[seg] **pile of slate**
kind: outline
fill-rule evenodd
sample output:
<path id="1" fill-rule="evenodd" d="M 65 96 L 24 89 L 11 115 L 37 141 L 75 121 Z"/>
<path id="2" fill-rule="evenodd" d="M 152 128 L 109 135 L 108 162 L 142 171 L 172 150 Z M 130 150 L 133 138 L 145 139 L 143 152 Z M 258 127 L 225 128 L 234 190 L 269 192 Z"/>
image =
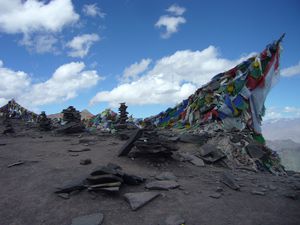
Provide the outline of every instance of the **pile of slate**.
<path id="1" fill-rule="evenodd" d="M 39 116 L 38 121 L 39 129 L 42 131 L 50 131 L 52 127 L 51 124 L 51 119 L 47 118 L 47 117 L 44 111 L 43 110 Z"/>
<path id="2" fill-rule="evenodd" d="M 186 134 L 179 136 L 179 140 L 197 144 L 197 151 L 196 156 L 202 159 L 207 164 L 216 164 L 228 167 L 232 169 L 240 169 L 258 172 L 259 171 L 268 171 L 274 174 L 280 175 L 285 173 L 284 167 L 281 165 L 280 160 L 277 154 L 265 145 L 253 139 L 251 132 L 244 130 L 245 131 L 218 132 L 207 134 L 202 133 L 202 135 L 196 134 Z M 194 137 L 198 137 L 198 144 L 194 138 Z M 207 137 L 205 141 L 205 136 Z"/>
<path id="3" fill-rule="evenodd" d="M 85 128 L 82 122 L 81 121 L 81 117 L 80 112 L 73 107 L 74 106 L 70 106 L 66 109 L 65 109 L 62 111 L 63 115 L 63 119 L 64 123 L 61 127 L 56 130 L 59 133 L 64 133 L 68 134 L 75 133 L 83 132 Z"/>
<path id="4" fill-rule="evenodd" d="M 61 194 L 65 194 L 69 195 L 75 191 L 81 191 L 86 189 L 92 192 L 103 192 L 113 194 L 118 193 L 122 185 L 138 185 L 144 182 L 145 180 L 144 178 L 126 173 L 122 169 L 120 166 L 110 163 L 105 166 L 98 166 L 95 170 L 91 172 L 89 176 L 78 182 L 72 182 L 59 189 L 54 193 Z"/>
<path id="5" fill-rule="evenodd" d="M 128 116 L 127 107 L 125 103 L 120 103 L 119 112 L 119 119 L 117 124 L 115 124 L 115 128 L 118 129 L 125 129 L 127 128 L 127 124 Z"/>
<path id="6" fill-rule="evenodd" d="M 131 156 L 145 156 L 158 157 L 156 158 L 163 157 L 170 157 L 174 151 L 177 151 L 178 149 L 175 141 L 168 139 L 168 138 L 158 134 L 157 130 L 143 129 L 139 129 L 134 131 L 132 135 L 122 147 L 119 152 L 119 156 L 125 156 L 129 154 L 129 152 Z"/>
<path id="7" fill-rule="evenodd" d="M 13 127 L 10 119 L 6 117 L 3 121 L 4 131 L 3 129 L 2 134 L 11 134 L 15 133 L 15 131 Z"/>

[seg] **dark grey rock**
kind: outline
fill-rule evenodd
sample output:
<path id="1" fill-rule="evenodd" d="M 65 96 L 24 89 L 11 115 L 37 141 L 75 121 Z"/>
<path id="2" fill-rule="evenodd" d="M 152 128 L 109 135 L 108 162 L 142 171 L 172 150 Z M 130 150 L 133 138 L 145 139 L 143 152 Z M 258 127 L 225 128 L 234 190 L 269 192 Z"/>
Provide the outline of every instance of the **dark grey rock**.
<path id="1" fill-rule="evenodd" d="M 191 163 L 196 166 L 200 167 L 204 167 L 205 165 L 205 164 L 202 159 L 201 159 L 198 157 L 186 152 L 183 152 L 179 153 L 180 157 L 182 157 L 184 161 L 187 161 Z"/>
<path id="2" fill-rule="evenodd" d="M 89 151 L 92 149 L 88 148 L 83 148 L 85 149 L 69 149 L 68 152 L 76 152 L 74 153 L 78 152 L 82 152 Z"/>
<path id="3" fill-rule="evenodd" d="M 294 199 L 292 200 L 297 200 L 298 199 L 298 195 L 294 192 L 285 192 L 283 195 L 287 198 Z"/>
<path id="4" fill-rule="evenodd" d="M 224 172 L 221 176 L 220 181 L 229 187 L 234 190 L 240 190 L 240 186 L 236 183 L 233 175 L 228 172 Z"/>
<path id="5" fill-rule="evenodd" d="M 247 145 L 246 148 L 247 153 L 253 158 L 261 159 L 265 154 L 266 153 L 262 150 L 263 148 L 263 146 L 259 144 L 251 143 Z"/>
<path id="6" fill-rule="evenodd" d="M 185 223 L 185 220 L 179 215 L 175 214 L 173 215 L 169 215 L 162 224 L 161 222 L 160 225 L 181 225 Z"/>
<path id="7" fill-rule="evenodd" d="M 222 196 L 221 195 L 220 193 L 213 193 L 208 196 L 212 198 L 218 199 Z"/>
<path id="8" fill-rule="evenodd" d="M 130 206 L 133 211 L 137 210 L 145 205 L 159 196 L 161 194 L 154 192 L 140 192 L 136 193 L 126 193 L 124 196 L 126 200 L 130 205 Z"/>
<path id="9" fill-rule="evenodd" d="M 186 133 L 179 135 L 179 140 L 180 142 L 189 143 L 197 144 L 202 145 L 209 139 L 209 135 L 205 133 L 205 134 L 198 135 Z"/>
<path id="10" fill-rule="evenodd" d="M 125 173 L 124 172 L 123 177 L 124 183 L 128 185 L 138 185 L 144 182 L 145 182 L 145 178 L 140 177 L 135 175 L 132 175 Z"/>
<path id="11" fill-rule="evenodd" d="M 256 195 L 264 196 L 265 194 L 265 192 L 257 190 L 253 190 L 252 189 L 251 194 Z"/>
<path id="12" fill-rule="evenodd" d="M 163 172 L 159 174 L 155 177 L 157 180 L 175 180 L 173 181 L 177 180 L 177 178 L 172 172 Z"/>
<path id="13" fill-rule="evenodd" d="M 65 199 L 69 199 L 70 198 L 70 194 L 68 193 L 62 193 L 58 194 L 59 197 Z"/>
<path id="14" fill-rule="evenodd" d="M 115 175 L 109 174 L 104 174 L 106 175 L 101 175 L 89 176 L 87 179 L 88 182 L 92 184 L 102 184 L 106 183 L 121 182 L 122 184 L 123 180 L 121 177 Z"/>
<path id="15" fill-rule="evenodd" d="M 91 159 L 82 159 L 81 161 L 80 159 L 80 164 L 83 165 L 87 165 L 92 163 Z"/>
<path id="16" fill-rule="evenodd" d="M 146 188 L 152 190 L 166 190 L 178 188 L 180 186 L 176 181 L 172 181 L 164 180 L 162 181 L 156 181 L 150 182 L 146 184 Z"/>
<path id="17" fill-rule="evenodd" d="M 119 151 L 119 152 L 118 156 L 124 156 L 128 155 L 128 154 L 132 148 L 134 144 L 135 141 L 141 136 L 142 132 L 140 129 L 135 130 L 134 132 L 124 145 L 122 147 Z"/>
<path id="18" fill-rule="evenodd" d="M 72 220 L 72 224 L 70 225 L 101 225 L 103 221 L 104 217 L 104 215 L 100 213 L 97 213 L 93 214 L 77 217 L 73 219 Z"/>
<path id="19" fill-rule="evenodd" d="M 79 180 L 81 181 L 72 181 L 63 186 L 64 187 L 58 188 L 60 190 L 56 191 L 54 192 L 58 194 L 63 193 L 70 193 L 76 191 L 81 191 L 85 189 L 86 189 L 85 185 L 83 180 Z"/>
<path id="20" fill-rule="evenodd" d="M 66 133 L 64 134 L 78 133 L 83 132 L 85 128 L 81 123 L 74 122 L 70 122 L 70 123 L 64 125 L 57 129 L 56 130 L 57 133 Z"/>

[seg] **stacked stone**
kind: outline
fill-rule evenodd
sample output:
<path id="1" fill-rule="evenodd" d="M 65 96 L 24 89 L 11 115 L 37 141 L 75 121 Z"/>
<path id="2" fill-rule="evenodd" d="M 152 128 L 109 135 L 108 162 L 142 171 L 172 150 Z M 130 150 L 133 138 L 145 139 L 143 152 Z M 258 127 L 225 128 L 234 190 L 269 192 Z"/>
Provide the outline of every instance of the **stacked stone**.
<path id="1" fill-rule="evenodd" d="M 80 123 L 81 121 L 81 117 L 80 112 L 73 107 L 74 106 L 70 106 L 66 109 L 65 109 L 62 111 L 63 115 L 63 120 L 67 122 L 67 123 L 74 122 Z"/>
<path id="2" fill-rule="evenodd" d="M 47 118 L 47 117 L 44 111 L 43 110 L 39 116 L 39 118 L 38 122 L 40 130 L 45 131 L 47 131 L 51 130 L 51 119 Z"/>
<path id="3" fill-rule="evenodd" d="M 126 111 L 127 107 L 125 103 L 120 103 L 119 112 L 120 116 L 119 123 L 122 124 L 126 124 L 126 122 L 128 118 L 128 112 Z"/>

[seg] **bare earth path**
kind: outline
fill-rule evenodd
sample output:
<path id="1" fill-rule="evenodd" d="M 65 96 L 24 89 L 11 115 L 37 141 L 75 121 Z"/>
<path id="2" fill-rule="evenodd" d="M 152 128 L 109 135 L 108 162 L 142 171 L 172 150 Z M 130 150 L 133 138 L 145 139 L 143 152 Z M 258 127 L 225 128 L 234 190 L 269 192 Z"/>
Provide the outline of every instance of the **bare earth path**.
<path id="1" fill-rule="evenodd" d="M 169 214 L 180 214 L 185 220 L 187 225 L 300 225 L 300 202 L 299 198 L 295 200 L 284 196 L 290 192 L 299 195 L 300 176 L 278 177 L 268 174 L 257 174 L 247 171 L 234 171 L 237 183 L 241 185 L 241 191 L 235 191 L 220 183 L 218 178 L 227 169 L 210 166 L 198 167 L 186 162 L 169 161 L 158 166 L 145 159 L 138 158 L 134 160 L 127 157 L 117 157 L 117 152 L 124 142 L 110 135 L 101 134 L 95 135 L 84 134 L 81 138 L 77 135 L 63 136 L 54 136 L 50 133 L 40 133 L 30 130 L 17 133 L 17 137 L 0 135 L 0 225 L 70 225 L 73 217 L 99 212 L 104 213 L 104 225 L 159 225 Z M 113 196 L 105 194 L 94 195 L 86 191 L 73 195 L 68 199 L 63 199 L 54 194 L 55 189 L 70 181 L 85 178 L 96 166 L 105 165 L 110 162 L 120 165 L 124 171 L 144 177 L 150 180 L 159 173 L 165 171 L 172 171 L 177 177 L 181 188 L 168 191 L 159 191 L 164 194 L 137 211 L 133 212 L 123 198 L 123 193 L 145 191 L 144 184 L 137 186 L 123 186 L 119 195 Z M 221 197 L 217 199 L 208 196 L 216 192 L 217 187 L 222 187 Z M 90 151 L 75 153 L 68 152 L 69 149 L 82 149 L 90 147 Z M 90 158 L 93 162 L 88 165 L 80 165 L 80 160 Z M 253 190 L 262 190 L 266 192 L 264 196 L 251 194 Z M 23 160 L 24 164 L 7 168 L 8 164 Z M 78 143 L 83 139 L 90 139 L 90 144 Z M 179 148 L 188 150 L 190 146 L 182 144 Z"/>

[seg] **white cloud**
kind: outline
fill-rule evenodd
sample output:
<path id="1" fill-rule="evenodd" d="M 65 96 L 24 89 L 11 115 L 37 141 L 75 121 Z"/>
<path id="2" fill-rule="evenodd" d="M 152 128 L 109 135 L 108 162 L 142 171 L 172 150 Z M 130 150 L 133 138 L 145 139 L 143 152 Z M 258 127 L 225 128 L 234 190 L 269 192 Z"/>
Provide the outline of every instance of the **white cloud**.
<path id="1" fill-rule="evenodd" d="M 139 62 L 137 62 L 124 69 L 122 78 L 120 79 L 124 82 L 127 82 L 136 80 L 141 73 L 145 72 L 148 68 L 150 63 L 151 63 L 151 59 L 143 59 Z"/>
<path id="2" fill-rule="evenodd" d="M 233 67 L 238 63 L 242 61 L 246 57 L 236 60 L 230 60 L 220 57 L 217 48 L 211 46 L 201 51 L 192 51 L 188 50 L 178 51 L 172 55 L 164 57 L 155 62 L 154 66 L 147 72 L 139 76 L 139 78 L 133 81 L 119 84 L 119 85 L 110 91 L 103 91 L 98 93 L 91 99 L 90 104 L 95 104 L 101 102 L 108 102 L 112 106 L 116 106 L 120 102 L 125 102 L 130 105 L 161 104 L 165 103 L 170 104 L 177 103 L 186 98 L 191 94 L 199 87 L 207 83 L 215 75 L 221 72 L 223 72 Z"/>
<path id="3" fill-rule="evenodd" d="M 300 109 L 299 107 L 291 106 L 286 106 L 284 107 L 268 107 L 266 110 L 266 114 L 264 118 L 264 120 L 270 120 L 282 118 L 295 118 L 300 116 Z"/>
<path id="4" fill-rule="evenodd" d="M 174 4 L 170 6 L 166 11 L 173 14 L 177 16 L 179 16 L 183 15 L 183 13 L 187 10 L 183 7 L 181 7 L 176 4 Z"/>
<path id="5" fill-rule="evenodd" d="M 25 34 L 23 38 L 19 43 L 24 46 L 30 51 L 34 51 L 41 54 L 44 53 L 52 53 L 56 54 L 60 52 L 56 46 L 57 42 L 58 44 L 58 39 L 53 35 L 48 34 L 38 35 L 37 35 L 33 37 L 29 35 Z"/>
<path id="6" fill-rule="evenodd" d="M 79 20 L 79 15 L 75 11 L 71 0 L 53 0 L 47 3 L 45 1 L 31 0 L 24 1 L 18 0 L 0 0 L 0 30 L 5 33 L 14 34 L 19 33 L 28 34 L 34 32 L 46 31 L 47 32 L 57 32 L 62 30 L 62 28 Z"/>
<path id="7" fill-rule="evenodd" d="M 51 78 L 44 82 L 36 83 L 32 83 L 30 76 L 24 72 L 20 71 L 16 71 L 3 67 L 3 63 L 0 69 L 0 80 L 1 78 L 0 89 L 1 103 L 4 103 L 13 98 L 17 100 L 21 104 L 30 109 L 34 108 L 37 106 L 66 101 L 76 97 L 81 90 L 89 88 L 96 85 L 103 77 L 99 76 L 96 70 L 84 70 L 86 65 L 82 62 L 70 62 L 72 63 L 65 64 L 56 69 Z"/>
<path id="8" fill-rule="evenodd" d="M 161 16 L 157 22 L 156 21 L 155 27 L 159 28 L 163 28 L 166 30 L 161 35 L 162 38 L 166 39 L 170 37 L 171 37 L 171 35 L 177 32 L 178 32 L 179 25 L 182 24 L 186 23 L 186 19 L 182 16 L 186 10 L 186 9 L 175 4 L 172 4 L 166 11 L 174 15 L 165 15 Z"/>
<path id="9" fill-rule="evenodd" d="M 102 12 L 100 8 L 98 7 L 96 3 L 94 4 L 87 4 L 83 6 L 83 13 L 87 16 L 95 17 L 98 16 L 101 18 L 103 18 L 107 15 L 106 14 Z"/>
<path id="10" fill-rule="evenodd" d="M 300 62 L 299 60 L 298 64 L 287 68 L 282 69 L 281 71 L 281 75 L 287 77 L 293 76 L 296 75 L 300 75 Z"/>
<path id="11" fill-rule="evenodd" d="M 186 23 L 186 22 L 185 18 L 180 16 L 181 17 L 177 17 L 165 15 L 163 17 L 162 15 L 154 26 L 158 28 L 165 27 L 166 31 L 163 33 L 161 35 L 162 38 L 166 39 L 170 37 L 171 37 L 171 35 L 177 32 L 178 32 L 178 28 L 180 24 L 182 24 Z"/>
<path id="12" fill-rule="evenodd" d="M 100 38 L 98 35 L 93 33 L 94 34 L 86 34 L 74 37 L 71 41 L 67 43 L 67 48 L 68 46 L 71 50 L 68 54 L 69 56 L 74 57 L 80 57 L 82 58 L 87 55 L 91 46 L 96 42 L 100 40 Z"/>

